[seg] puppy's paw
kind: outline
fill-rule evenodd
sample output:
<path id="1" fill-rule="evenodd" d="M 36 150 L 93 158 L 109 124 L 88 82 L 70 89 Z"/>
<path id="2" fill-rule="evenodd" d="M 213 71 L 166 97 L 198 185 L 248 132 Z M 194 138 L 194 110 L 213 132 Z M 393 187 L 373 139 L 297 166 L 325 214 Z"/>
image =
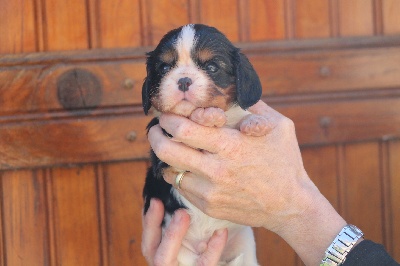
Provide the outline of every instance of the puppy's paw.
<path id="1" fill-rule="evenodd" d="M 219 108 L 211 107 L 207 107 L 209 108 L 198 108 L 192 112 L 191 116 L 190 114 L 190 119 L 195 122 L 201 125 L 209 127 L 221 127 L 225 124 L 227 119 L 225 114 L 223 110 Z"/>
<path id="2" fill-rule="evenodd" d="M 242 119 L 242 120 L 239 125 L 240 131 L 245 134 L 247 135 L 254 136 L 263 136 L 267 134 L 270 129 L 270 127 L 268 121 L 265 117 L 259 115 L 251 114 Z"/>

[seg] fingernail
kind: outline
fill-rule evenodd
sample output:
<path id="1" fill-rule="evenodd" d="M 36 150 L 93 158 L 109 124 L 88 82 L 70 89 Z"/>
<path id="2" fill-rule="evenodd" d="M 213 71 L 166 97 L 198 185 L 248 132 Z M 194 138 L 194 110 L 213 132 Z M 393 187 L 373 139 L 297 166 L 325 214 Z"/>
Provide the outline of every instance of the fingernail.
<path id="1" fill-rule="evenodd" d="M 173 218 L 173 222 L 180 222 L 182 218 L 182 213 L 178 211 L 174 213 Z"/>

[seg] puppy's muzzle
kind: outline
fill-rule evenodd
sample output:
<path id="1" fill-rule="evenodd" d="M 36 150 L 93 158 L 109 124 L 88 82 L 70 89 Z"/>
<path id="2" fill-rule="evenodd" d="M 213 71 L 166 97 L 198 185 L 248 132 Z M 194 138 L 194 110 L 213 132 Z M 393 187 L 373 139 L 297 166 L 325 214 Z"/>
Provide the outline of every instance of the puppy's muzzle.
<path id="1" fill-rule="evenodd" d="M 187 77 L 185 77 L 178 80 L 178 86 L 179 90 L 183 91 L 184 92 L 189 90 L 189 86 L 193 83 L 191 79 Z"/>

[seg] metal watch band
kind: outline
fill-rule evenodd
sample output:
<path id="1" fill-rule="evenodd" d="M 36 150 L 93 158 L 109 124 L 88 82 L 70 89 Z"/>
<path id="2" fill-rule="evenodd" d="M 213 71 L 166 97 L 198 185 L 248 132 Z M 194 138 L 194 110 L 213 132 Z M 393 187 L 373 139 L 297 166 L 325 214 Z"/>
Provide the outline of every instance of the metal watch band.
<path id="1" fill-rule="evenodd" d="M 359 239 L 363 237 L 363 233 L 360 229 L 353 225 L 348 224 L 344 227 L 336 237 L 332 243 L 325 252 L 325 257 L 321 262 L 320 266 L 337 266 L 343 264 L 346 259 L 347 254 L 349 253 L 355 244 Z"/>

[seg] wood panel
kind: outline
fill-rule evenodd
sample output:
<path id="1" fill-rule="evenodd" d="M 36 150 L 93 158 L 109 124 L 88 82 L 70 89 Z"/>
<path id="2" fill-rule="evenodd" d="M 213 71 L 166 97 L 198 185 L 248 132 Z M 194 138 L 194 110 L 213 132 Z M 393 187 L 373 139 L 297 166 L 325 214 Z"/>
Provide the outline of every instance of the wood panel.
<path id="1" fill-rule="evenodd" d="M 382 188 L 380 176 L 379 153 L 379 145 L 376 143 L 372 143 L 346 145 L 343 153 L 345 165 L 345 171 L 341 189 L 342 197 L 345 203 L 343 206 L 343 216 L 348 223 L 355 224 L 365 233 L 365 237 L 374 241 L 381 243 L 383 242 L 383 235 L 382 231 L 383 227 L 383 215 Z"/>
<path id="2" fill-rule="evenodd" d="M 79 168 L 57 168 L 52 170 L 51 175 L 51 187 L 52 193 L 50 210 L 53 214 L 56 260 L 56 265 L 101 265 L 101 244 L 99 222 L 99 208 L 97 194 L 97 185 L 95 168 L 92 165 Z"/>
<path id="3" fill-rule="evenodd" d="M 142 1 L 143 11 L 144 21 L 143 19 L 144 29 L 144 39 L 146 45 L 156 45 L 165 34 L 169 31 L 173 29 L 189 23 L 189 5 L 187 0 L 161 1 L 153 0 L 148 1 Z"/>
<path id="4" fill-rule="evenodd" d="M 295 21 L 294 19 L 295 27 L 295 38 L 315 38 L 330 37 L 330 24 L 329 1 L 300 0 L 296 0 L 295 3 Z"/>
<path id="5" fill-rule="evenodd" d="M 239 40 L 240 36 L 239 29 L 239 13 L 240 11 L 237 4 L 239 2 L 235 0 L 223 0 L 219 1 L 209 0 L 203 0 L 199 2 L 200 18 L 199 22 L 218 28 L 222 32 L 228 37 L 228 39 L 234 42 Z"/>
<path id="6" fill-rule="evenodd" d="M 44 47 L 45 51 L 57 51 L 64 50 L 85 49 L 90 48 L 89 37 L 89 20 L 87 16 L 87 8 L 86 1 L 76 0 L 60 0 L 56 1 L 50 0 L 45 0 L 43 5 L 44 11 L 42 23 L 43 23 L 44 33 Z"/>
<path id="7" fill-rule="evenodd" d="M 383 28 L 384 34 L 389 35 L 396 34 L 400 34 L 400 18 L 398 15 L 400 12 L 400 2 L 395 0 L 386 0 L 382 1 L 383 8 L 382 6 L 383 18 Z"/>
<path id="8" fill-rule="evenodd" d="M 16 171 L 4 172 L 0 174 L 1 180 L 2 209 L 3 233 L 4 253 L 4 265 L 13 265 L 17 266 L 32 265 L 48 265 L 50 256 L 49 255 L 48 231 L 46 201 L 45 180 L 42 171 Z"/>
<path id="9" fill-rule="evenodd" d="M 264 266 L 285 265 L 295 265 L 298 259 L 296 254 L 290 246 L 281 238 L 277 235 L 263 228 L 254 228 L 255 239 L 257 248 L 257 258 L 259 263 Z"/>
<path id="10" fill-rule="evenodd" d="M 1 0 L 0 3 L 1 8 L 0 9 L 0 54 L 11 53 L 35 52 L 37 49 L 35 34 L 36 31 L 34 13 L 34 0 L 22 1 L 17 1 Z"/>
<path id="11" fill-rule="evenodd" d="M 142 190 L 147 169 L 147 162 L 124 162 L 126 163 L 108 164 L 104 166 L 104 183 L 106 194 L 107 207 L 106 210 L 106 217 L 108 245 L 107 244 L 109 265 L 146 265 L 144 258 L 141 253 L 141 241 L 142 227 L 141 217 L 143 205 L 142 196 Z"/>
<path id="12" fill-rule="evenodd" d="M 91 0 L 90 3 L 91 33 L 91 42 L 93 48 L 106 48 L 129 47 L 137 47 L 142 45 L 141 33 L 142 35 L 141 26 L 141 16 L 139 11 L 140 9 L 140 0 L 123 0 L 118 2 L 110 0 L 101 1 Z"/>
<path id="13" fill-rule="evenodd" d="M 313 181 L 320 191 L 328 200 L 337 211 L 340 211 L 339 186 L 339 182 L 338 178 L 340 174 L 339 171 L 339 163 L 337 153 L 337 148 L 333 145 L 328 146 L 302 148 L 302 155 L 305 168 L 311 180 Z"/>
<path id="14" fill-rule="evenodd" d="M 254 41 L 271 40 L 284 39 L 286 35 L 285 28 L 285 18 L 284 14 L 285 10 L 284 2 L 283 0 L 271 1 L 255 0 L 257 1 L 249 1 L 246 3 L 248 6 L 247 15 L 248 17 L 247 22 L 248 30 L 246 31 L 245 40 L 248 41 Z"/>
<path id="15" fill-rule="evenodd" d="M 340 16 L 339 21 L 339 30 L 341 36 L 368 36 L 374 34 L 374 28 L 373 5 L 373 0 L 351 0 L 353 1 L 340 0 L 338 4 L 339 6 L 339 12 Z"/>
<path id="16" fill-rule="evenodd" d="M 332 47 L 325 47 L 328 43 L 324 41 L 315 42 L 299 41 L 292 43 L 289 47 L 281 42 L 252 45 L 243 45 L 243 50 L 249 57 L 260 77 L 264 90 L 264 95 L 271 96 L 290 94 L 322 93 L 336 91 L 360 90 L 381 88 L 398 87 L 400 83 L 400 57 L 399 38 L 386 38 L 378 42 L 374 39 L 355 39 L 348 42 L 343 41 Z M 19 113 L 62 109 L 56 88 L 61 76 L 69 71 L 84 71 L 89 72 L 97 78 L 101 84 L 101 100 L 98 105 L 84 107 L 108 107 L 126 105 L 141 104 L 141 89 L 142 81 L 145 74 L 144 57 L 145 49 L 134 49 L 130 50 L 119 50 L 84 52 L 42 54 L 19 56 L 6 56 L 0 57 L 0 103 L 2 107 L 0 114 Z M 362 45 L 364 49 L 353 49 Z"/>
<path id="17" fill-rule="evenodd" d="M 133 159 L 148 157 L 148 143 L 145 130 L 147 124 L 150 118 L 143 116 L 139 117 L 122 115 L 118 117 L 88 118 L 75 118 L 63 119 L 54 121 L 48 120 L 33 122 L 11 124 L 4 127 L 0 127 L 0 145 L 2 148 L 0 152 L 2 159 L 0 164 L 0 168 L 13 168 L 67 164 L 77 164 L 77 163 Z"/>

